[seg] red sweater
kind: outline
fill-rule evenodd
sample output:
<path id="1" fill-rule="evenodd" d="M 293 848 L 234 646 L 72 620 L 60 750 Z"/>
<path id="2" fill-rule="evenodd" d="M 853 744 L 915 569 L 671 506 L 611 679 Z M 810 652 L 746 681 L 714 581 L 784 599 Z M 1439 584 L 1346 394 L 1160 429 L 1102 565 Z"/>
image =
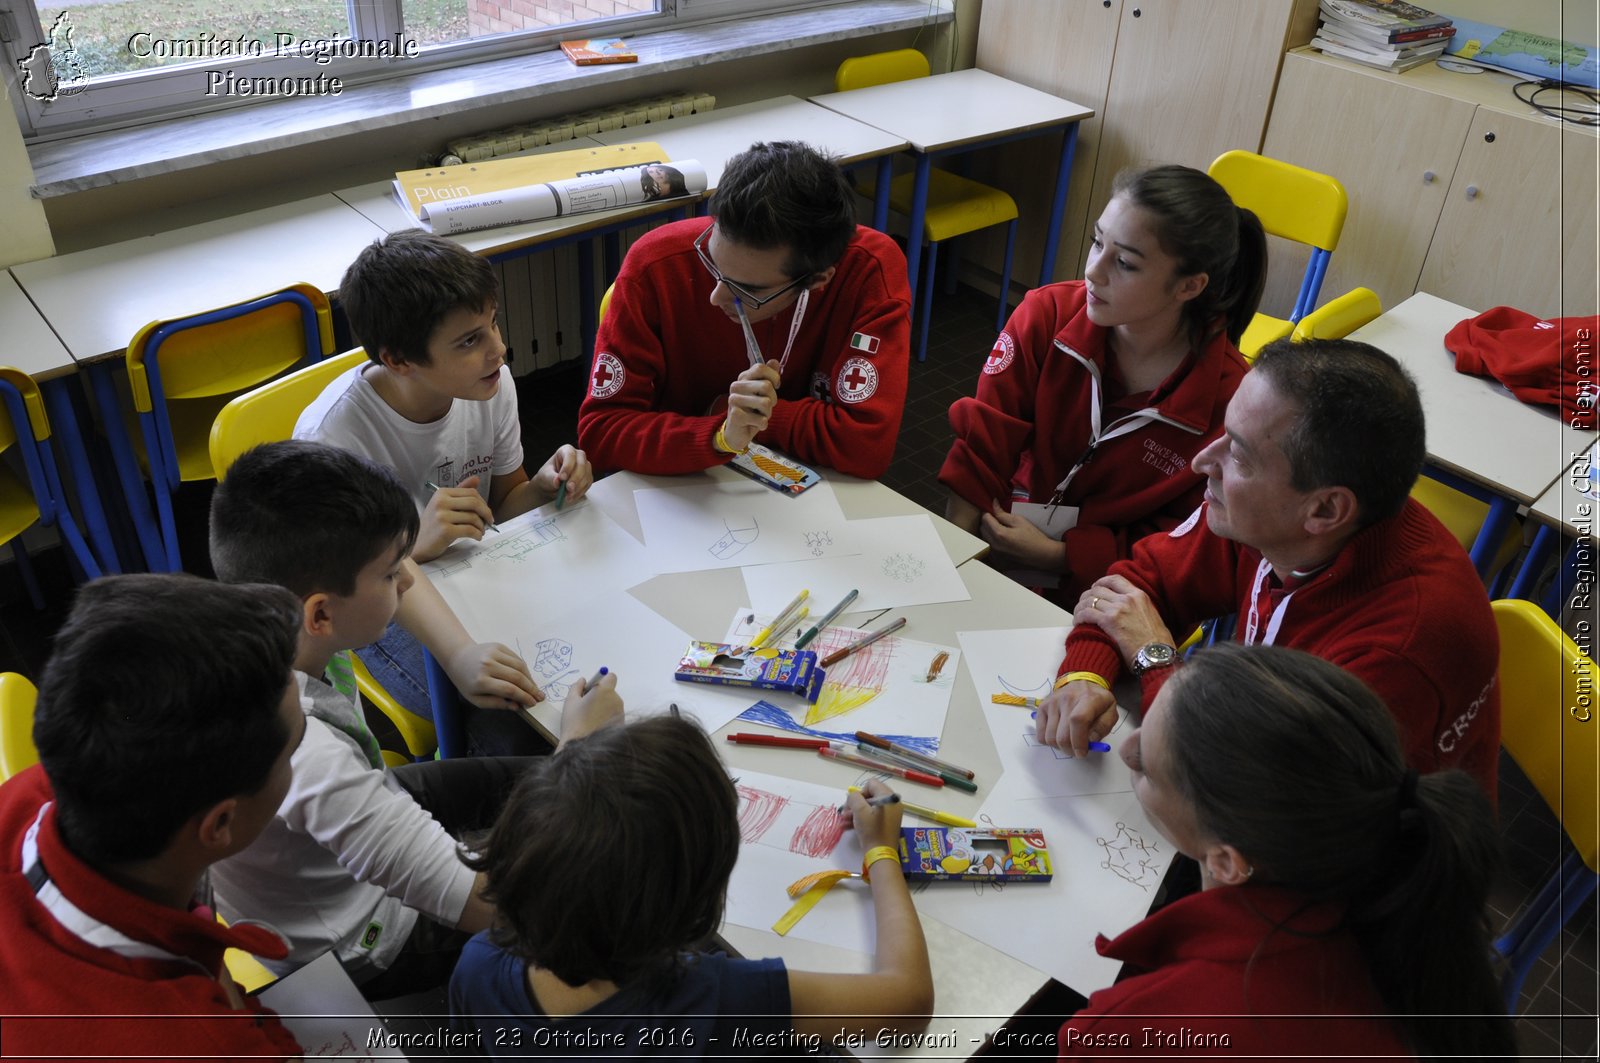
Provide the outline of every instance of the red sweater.
<path id="1" fill-rule="evenodd" d="M 1307 651 L 1342 667 L 1366 683 L 1391 708 L 1407 761 L 1419 774 L 1457 767 L 1476 777 L 1494 802 L 1500 730 L 1497 629 L 1481 581 L 1457 541 L 1425 508 L 1410 498 L 1399 514 L 1360 531 L 1328 565 L 1295 588 L 1281 612 L 1275 644 Z M 1180 638 L 1203 620 L 1236 612 L 1238 637 L 1244 642 L 1261 553 L 1211 532 L 1203 505 L 1181 530 L 1139 541 L 1131 558 L 1111 568 L 1148 593 L 1171 633 Z M 1124 670 L 1118 647 L 1098 626 L 1079 623 L 1069 634 L 1060 673 L 1087 669 L 1114 681 Z M 1142 702 L 1147 709 L 1171 669 L 1155 669 L 1144 676 Z M 1269 609 L 1277 609 L 1284 595 L 1274 592 Z M 1268 628 L 1268 615 L 1262 615 L 1259 627 Z"/>
<path id="2" fill-rule="evenodd" d="M 1122 981 L 1091 995 L 1085 1007 L 1062 1026 L 1057 1044 L 1061 1058 L 1122 1055 L 1183 1059 L 1199 1056 L 1270 1059 L 1314 1054 L 1320 1059 L 1362 1059 L 1377 1056 L 1410 1058 L 1412 1054 L 1396 1024 L 1379 1016 L 1385 1011 L 1357 942 L 1338 928 L 1342 910 L 1332 904 L 1307 902 L 1295 893 L 1275 887 L 1254 885 L 1211 888 L 1171 903 L 1115 939 L 1097 938 L 1099 953 L 1126 962 Z"/>
<path id="3" fill-rule="evenodd" d="M 299 1044 L 271 1011 L 247 996 L 244 1010 L 233 1009 L 218 978 L 227 978 L 222 956 L 228 946 L 279 959 L 288 954 L 282 938 L 260 926 L 223 927 L 206 910 L 179 911 L 137 896 L 108 881 L 73 855 L 61 840 L 51 804 L 52 792 L 41 767 L 34 766 L 0 787 L 0 1014 L 30 1016 L 4 1019 L 4 1049 L 8 1056 L 63 1055 L 170 1058 L 184 1056 L 285 1058 L 301 1055 Z"/>
<path id="4" fill-rule="evenodd" d="M 742 327 L 709 303 L 715 282 L 691 246 L 710 222 L 693 218 L 652 230 L 630 248 L 614 286 L 608 311 L 599 329 L 589 388 L 579 410 L 578 442 L 597 469 L 671 475 L 695 471 L 729 461 L 711 442 L 725 415 L 710 410 L 749 363 Z M 889 467 L 903 412 L 909 357 L 909 293 L 904 255 L 888 236 L 859 226 L 826 287 L 812 292 L 783 374 L 777 407 L 757 441 L 804 461 L 865 478 L 877 478 Z M 796 310 L 793 306 L 752 327 L 766 358 L 779 360 L 788 342 Z"/>
<path id="5" fill-rule="evenodd" d="M 1087 315 L 1083 281 L 1069 281 L 1039 288 L 1027 294 L 1000 334 L 979 377 L 976 397 L 958 399 L 949 412 L 956 439 L 938 478 L 954 492 L 987 513 L 993 500 L 1008 508 L 1015 498 L 1045 504 L 1090 445 L 1093 380 L 1106 381 L 1108 330 L 1092 323 Z M 1061 501 L 1080 510 L 1076 526 L 1063 534 L 1067 563 L 1056 599 L 1070 604 L 1143 536 L 1174 527 L 1201 502 L 1205 480 L 1191 469 L 1191 458 L 1220 434 L 1226 407 L 1248 367 L 1225 335 L 1219 335 L 1197 356 L 1192 355 L 1153 391 L 1104 402 L 1102 434 L 1109 434 L 1120 419 L 1148 408 L 1157 414 L 1137 429 L 1103 441 L 1073 478 Z"/>

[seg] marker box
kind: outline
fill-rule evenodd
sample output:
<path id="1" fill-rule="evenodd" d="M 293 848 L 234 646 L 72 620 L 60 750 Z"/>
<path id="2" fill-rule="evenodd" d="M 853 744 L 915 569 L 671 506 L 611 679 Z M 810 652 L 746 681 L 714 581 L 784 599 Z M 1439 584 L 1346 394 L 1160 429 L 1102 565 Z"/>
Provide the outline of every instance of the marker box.
<path id="1" fill-rule="evenodd" d="M 758 444 L 753 443 L 729 463 L 732 469 L 784 494 L 798 495 L 821 481 L 821 476 L 813 469 L 791 458 Z"/>
<path id="2" fill-rule="evenodd" d="M 899 846 L 903 870 L 907 881 L 949 880 L 1048 883 L 1054 876 L 1046 842 L 1040 828 L 1007 828 L 979 829 L 931 826 L 933 827 L 902 827 Z"/>
<path id="3" fill-rule="evenodd" d="M 753 650 L 743 645 L 697 641 L 692 643 L 679 662 L 675 675 L 675 680 L 755 688 L 800 694 L 809 705 L 817 702 L 825 677 L 824 671 L 818 664 L 818 654 L 809 650 L 780 650 L 768 647 Z"/>

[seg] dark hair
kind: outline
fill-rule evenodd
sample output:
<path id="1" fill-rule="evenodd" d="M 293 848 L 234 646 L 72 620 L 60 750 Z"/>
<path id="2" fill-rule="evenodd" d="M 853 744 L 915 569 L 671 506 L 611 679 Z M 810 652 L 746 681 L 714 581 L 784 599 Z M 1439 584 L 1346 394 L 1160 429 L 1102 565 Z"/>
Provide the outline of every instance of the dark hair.
<path id="1" fill-rule="evenodd" d="M 568 744 L 528 769 L 515 787 L 478 857 L 465 857 L 468 865 L 487 874 L 487 897 L 496 904 L 500 918 L 490 935 L 497 944 L 576 987 L 596 978 L 622 984 L 671 972 L 680 952 L 712 934 L 720 925 L 726 888 L 740 847 L 736 791 L 703 729 L 687 720 L 663 715 L 604 730 Z"/>
<path id="2" fill-rule="evenodd" d="M 1199 350 L 1218 332 L 1217 319 L 1223 319 L 1222 330 L 1236 347 L 1259 305 L 1266 277 L 1267 247 L 1264 230 L 1253 211 L 1235 205 L 1221 185 L 1205 173 L 1186 166 L 1164 165 L 1141 171 L 1122 171 L 1114 180 L 1111 192 L 1149 213 L 1154 221 L 1154 234 L 1163 251 L 1177 260 L 1178 275 L 1208 274 L 1206 289 L 1184 305 L 1184 316 L 1194 348 Z"/>
<path id="3" fill-rule="evenodd" d="M 223 581 L 273 583 L 287 588 L 302 598 L 320 592 L 344 596 L 353 595 L 360 570 L 400 546 L 402 555 L 410 552 L 419 530 L 419 518 L 414 502 L 389 469 L 350 452 L 312 441 L 294 440 L 262 444 L 241 454 L 215 489 L 210 510 L 210 553 L 217 576 Z"/>
<path id="4" fill-rule="evenodd" d="M 1486 898 L 1499 853 L 1492 811 L 1479 785 L 1459 770 L 1417 776 L 1406 769 L 1392 716 L 1381 700 L 1356 677 L 1311 654 L 1280 647 L 1223 644 L 1200 652 L 1170 680 L 1166 724 L 1175 787 L 1194 808 L 1201 828 L 1220 841 L 1232 845 L 1254 866 L 1251 882 L 1284 885 L 1312 899 L 1347 902 L 1346 926 L 1359 940 L 1380 997 L 1421 1055 L 1516 1053 L 1491 966 Z"/>
<path id="5" fill-rule="evenodd" d="M 70 848 L 87 863 L 98 866 L 155 857 L 189 818 L 230 797 L 259 792 L 290 736 L 279 712 L 297 648 L 299 608 L 292 594 L 276 586 L 222 584 L 185 575 L 124 575 L 99 579 L 81 588 L 42 675 L 34 716 L 33 738 L 55 798 L 59 827 Z"/>
<path id="6" fill-rule="evenodd" d="M 477 312 L 498 299 L 498 284 L 491 264 L 453 241 L 414 228 L 390 234 L 365 247 L 347 269 L 340 283 L 339 299 L 354 335 L 372 361 L 381 364 L 380 354 L 386 350 L 397 360 L 429 366 L 428 342 L 446 315 L 463 307 Z"/>
<path id="7" fill-rule="evenodd" d="M 1421 472 L 1426 452 L 1424 414 L 1414 380 L 1393 357 L 1366 343 L 1343 340 L 1276 341 L 1262 348 L 1252 372 L 1265 375 L 1280 398 L 1298 406 L 1298 416 L 1281 444 L 1290 465 L 1293 486 L 1302 492 L 1332 485 L 1350 488 L 1358 503 L 1361 528 L 1398 513 Z"/>
<path id="8" fill-rule="evenodd" d="M 836 264 L 856 231 L 853 192 L 835 160 L 798 141 L 757 143 L 728 161 L 709 207 L 722 235 L 736 243 L 760 250 L 789 249 L 787 272 L 794 278 L 810 277 Z"/>

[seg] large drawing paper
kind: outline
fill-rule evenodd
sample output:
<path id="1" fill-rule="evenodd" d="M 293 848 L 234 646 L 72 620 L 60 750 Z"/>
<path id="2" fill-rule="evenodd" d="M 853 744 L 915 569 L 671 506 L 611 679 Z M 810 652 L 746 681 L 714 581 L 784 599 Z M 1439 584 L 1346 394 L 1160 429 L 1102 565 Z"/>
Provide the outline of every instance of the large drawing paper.
<path id="1" fill-rule="evenodd" d="M 691 637 L 625 592 L 525 623 L 513 643 L 547 696 L 558 705 L 578 679 L 588 680 L 603 666 L 616 675 L 618 692 L 629 717 L 665 713 L 674 702 L 683 714 L 695 717 L 709 732 L 717 731 L 757 699 L 751 691 L 677 682 L 672 676 Z"/>
<path id="2" fill-rule="evenodd" d="M 1099 956 L 1094 947 L 1096 934 L 1116 935 L 1143 919 L 1175 851 L 1149 822 L 1133 793 L 1126 792 L 1051 798 L 1027 797 L 1013 787 L 1008 773 L 981 807 L 980 824 L 1001 827 L 1038 827 L 1044 831 L 1055 876 L 1049 884 L 930 884 L 915 891 L 918 910 L 1053 976 L 1084 996 L 1113 983 L 1121 963 Z"/>
<path id="3" fill-rule="evenodd" d="M 354 1060 L 385 1058 L 406 1059 L 402 1051 L 382 1044 L 389 1031 L 385 1021 L 374 1012 L 331 951 L 262 989 L 259 999 L 274 1010 L 305 1051 L 305 1058 L 339 1057 Z"/>
<path id="4" fill-rule="evenodd" d="M 553 503 L 499 524 L 500 532 L 488 531 L 482 541 L 460 540 L 438 558 L 422 566 L 475 640 L 508 642 L 511 634 L 576 602 L 606 600 L 650 577 L 645 549 L 596 506 L 582 500 L 557 511 Z"/>
<path id="5" fill-rule="evenodd" d="M 1031 708 L 991 703 L 991 694 L 1004 693 L 1040 698 L 1050 693 L 1062 655 L 1067 627 L 959 632 L 957 637 L 966 656 L 967 668 L 1003 766 L 1005 783 L 1019 794 L 1036 797 L 1052 797 L 1131 790 L 1131 775 L 1115 749 L 1133 728 L 1126 710 L 1118 707 L 1119 723 L 1105 740 L 1114 747 L 1111 753 L 1090 752 L 1082 759 L 1037 742 Z"/>
<path id="6" fill-rule="evenodd" d="M 751 601 L 763 606 L 784 596 L 784 588 L 809 588 L 814 596 L 831 605 L 853 588 L 861 592 L 852 609 L 889 608 L 970 600 L 971 596 L 928 516 L 897 516 L 849 521 L 848 528 L 859 550 L 851 556 L 830 556 L 824 559 L 755 565 L 747 562 L 742 570 Z"/>
<path id="7" fill-rule="evenodd" d="M 865 852 L 846 815 L 837 814 L 847 797 L 844 790 L 740 769 L 737 782 L 741 836 L 740 854 L 729 886 L 725 919 L 732 924 L 768 931 L 794 903 L 785 888 L 806 875 L 831 868 L 859 871 Z M 875 917 L 866 882 L 847 880 L 836 885 L 789 933 L 788 935 L 869 954 L 875 941 Z"/>
<path id="8" fill-rule="evenodd" d="M 856 551 L 831 487 L 824 482 L 798 496 L 784 495 L 742 477 L 737 481 L 702 483 L 684 487 L 640 489 L 633 495 L 654 573 L 702 570 L 814 558 L 835 558 Z"/>
<path id="9" fill-rule="evenodd" d="M 861 729 L 929 753 L 937 752 L 960 659 L 960 649 L 905 639 L 896 633 L 883 638 L 825 669 L 827 677 L 815 706 L 793 696 L 762 694 L 765 703 L 745 710 L 741 719 L 790 730 L 854 742 L 854 732 Z M 830 626 L 805 646 L 823 657 L 865 636 L 869 630 Z M 737 612 L 725 641 L 746 643 L 768 620 L 758 612 L 753 622 L 748 621 L 751 609 Z M 776 643 L 781 647 L 791 647 L 804 627 Z M 873 630 L 892 620 L 887 615 L 872 625 Z M 838 599 L 825 599 L 824 611 Z"/>

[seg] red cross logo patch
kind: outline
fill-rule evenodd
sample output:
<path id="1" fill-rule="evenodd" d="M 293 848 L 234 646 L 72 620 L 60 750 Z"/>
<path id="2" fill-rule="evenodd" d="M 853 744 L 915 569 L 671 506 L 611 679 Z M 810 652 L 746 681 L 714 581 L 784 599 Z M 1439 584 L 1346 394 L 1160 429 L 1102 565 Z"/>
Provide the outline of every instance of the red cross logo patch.
<path id="1" fill-rule="evenodd" d="M 990 375 L 996 375 L 1004 371 L 1013 361 L 1015 353 L 1014 342 L 1007 332 L 1001 331 L 983 367 L 983 373 Z"/>
<path id="2" fill-rule="evenodd" d="M 851 357 L 842 366 L 836 380 L 835 395 L 840 402 L 851 404 L 860 403 L 870 398 L 875 392 L 878 384 L 879 374 L 874 365 L 865 358 Z"/>
<path id="3" fill-rule="evenodd" d="M 625 371 L 619 359 L 609 352 L 602 352 L 597 355 L 591 374 L 591 395 L 598 399 L 606 399 L 620 391 L 625 381 Z"/>

